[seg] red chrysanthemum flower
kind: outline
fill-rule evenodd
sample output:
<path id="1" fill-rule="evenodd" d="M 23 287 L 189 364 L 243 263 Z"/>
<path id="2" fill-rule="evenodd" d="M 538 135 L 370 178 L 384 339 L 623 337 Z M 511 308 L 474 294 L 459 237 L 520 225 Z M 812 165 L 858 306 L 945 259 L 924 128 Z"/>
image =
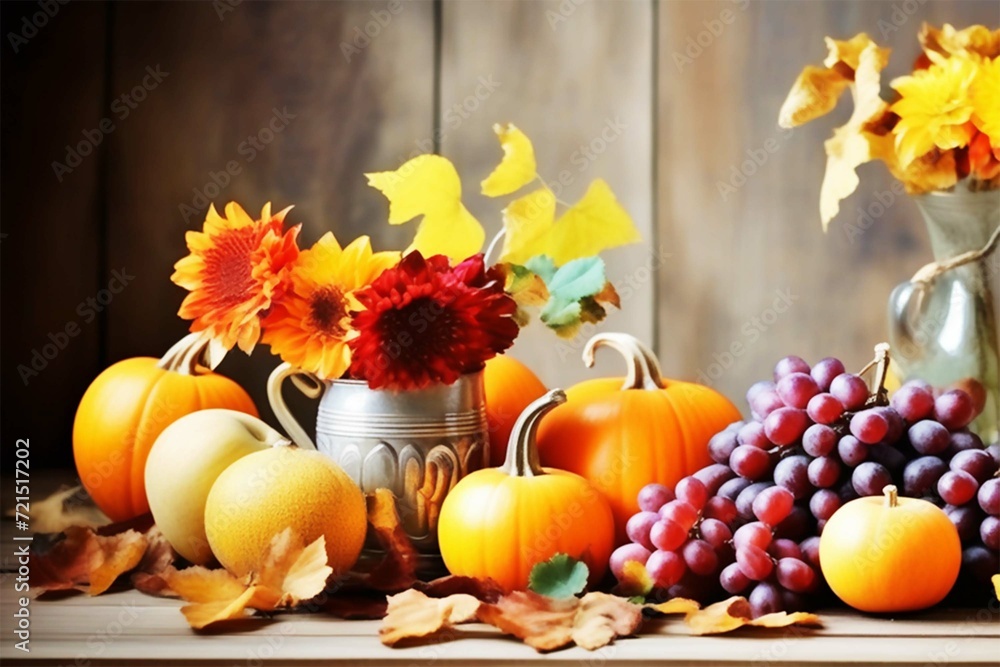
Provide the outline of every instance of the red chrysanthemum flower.
<path id="1" fill-rule="evenodd" d="M 502 280 L 486 272 L 482 255 L 475 255 L 452 269 L 443 254 L 425 258 L 416 251 L 407 255 L 397 267 L 385 271 L 371 285 L 356 293 L 356 298 L 366 309 L 352 314 L 352 325 L 359 333 L 350 343 L 352 351 L 351 376 L 367 380 L 371 388 L 414 389 L 437 383 L 451 384 L 463 374 L 480 370 L 489 359 L 511 346 L 520 329 L 513 319 L 517 304 L 504 292 Z"/>

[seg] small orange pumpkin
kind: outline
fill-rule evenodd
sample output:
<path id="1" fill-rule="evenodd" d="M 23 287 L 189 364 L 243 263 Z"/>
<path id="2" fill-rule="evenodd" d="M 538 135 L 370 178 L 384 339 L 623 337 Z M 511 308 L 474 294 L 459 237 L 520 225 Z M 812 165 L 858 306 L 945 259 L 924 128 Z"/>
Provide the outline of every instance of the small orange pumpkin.
<path id="1" fill-rule="evenodd" d="M 498 355 L 486 362 L 484 376 L 487 421 L 489 430 L 490 456 L 490 466 L 501 466 L 506 458 L 507 445 L 514 423 L 527 406 L 546 392 L 546 387 L 536 375 L 523 363 L 506 355 Z"/>
<path id="2" fill-rule="evenodd" d="M 932 606 L 944 599 L 956 582 L 960 570 L 962 554 L 957 529 L 942 510 L 930 502 L 914 498 L 898 498 L 896 486 L 888 485 L 883 492 L 885 497 L 864 497 L 848 502 L 834 513 L 823 529 L 819 551 L 821 569 L 829 586 L 842 601 L 864 612 L 900 612 L 921 610 Z"/>
<path id="3" fill-rule="evenodd" d="M 560 552 L 587 563 L 591 585 L 603 579 L 613 546 L 614 524 L 611 510 L 601 494 L 583 478 L 572 473 L 540 466 L 534 440 L 540 418 L 566 399 L 562 390 L 552 390 L 529 405 L 513 427 L 504 466 L 476 471 L 463 478 L 445 497 L 438 523 L 438 542 L 445 565 L 452 574 L 480 578 L 492 578 L 508 591 L 526 589 L 532 567 Z"/>
<path id="4" fill-rule="evenodd" d="M 200 334 L 190 334 L 173 346 L 162 359 L 139 357 L 122 360 L 105 369 L 89 386 L 79 404 L 73 427 L 73 449 L 77 470 L 83 485 L 98 507 L 114 521 L 123 521 L 150 511 L 145 491 L 144 471 L 148 453 L 158 435 L 169 425 L 182 416 L 205 408 L 227 408 L 258 416 L 257 410 L 251 398 L 235 381 L 210 371 L 207 351 L 210 341 Z"/>
<path id="5" fill-rule="evenodd" d="M 568 403 L 553 411 L 540 428 L 537 443 L 542 464 L 578 473 L 604 493 L 616 516 L 616 546 L 628 542 L 625 529 L 628 518 L 639 511 L 637 496 L 643 486 L 655 482 L 672 487 L 682 478 L 712 463 L 706 446 L 710 438 L 740 417 L 739 411 L 729 400 L 712 389 L 698 384 L 662 379 L 659 366 L 653 354 L 634 337 L 623 333 L 602 333 L 591 338 L 584 349 L 583 358 L 588 367 L 593 365 L 596 348 L 607 346 L 619 351 L 629 363 L 627 377 L 587 380 L 567 390 Z"/>

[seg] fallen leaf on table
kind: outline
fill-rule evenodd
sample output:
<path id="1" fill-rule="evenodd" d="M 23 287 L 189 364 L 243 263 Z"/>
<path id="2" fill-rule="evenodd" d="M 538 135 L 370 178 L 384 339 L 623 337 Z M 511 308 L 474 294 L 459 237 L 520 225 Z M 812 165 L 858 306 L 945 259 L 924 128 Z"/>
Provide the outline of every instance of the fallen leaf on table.
<path id="1" fill-rule="evenodd" d="M 503 588 L 494 579 L 479 579 L 472 577 L 453 575 L 448 575 L 428 582 L 417 582 L 413 587 L 431 597 L 441 598 L 460 593 L 468 594 L 484 602 L 495 602 L 503 596 Z"/>
<path id="2" fill-rule="evenodd" d="M 110 535 L 99 535 L 91 528 L 72 526 L 63 531 L 65 536 L 47 547 L 40 546 L 43 542 L 37 538 L 31 554 L 31 578 L 32 592 L 38 594 L 55 590 L 79 590 L 93 596 L 106 592 L 119 576 L 133 569 L 140 563 L 147 549 L 147 538 L 141 533 L 132 529 Z"/>
<path id="3" fill-rule="evenodd" d="M 689 612 L 684 619 L 693 634 L 698 635 L 726 633 L 744 626 L 779 628 L 794 625 L 821 626 L 822 622 L 817 615 L 805 612 L 797 612 L 793 613 L 779 612 L 764 615 L 754 619 L 749 603 L 744 597 L 736 596 L 711 605 L 701 610 Z"/>
<path id="4" fill-rule="evenodd" d="M 111 524 L 111 520 L 97 507 L 81 485 L 71 487 L 64 487 L 42 500 L 32 503 L 31 521 L 32 529 L 35 533 L 60 533 L 73 526 L 88 528 L 94 528 Z"/>
<path id="5" fill-rule="evenodd" d="M 141 592 L 153 595 L 171 595 L 170 591 L 161 575 L 177 560 L 177 554 L 158 528 L 154 524 L 145 534 L 147 545 L 145 553 L 130 577 L 133 586 Z"/>
<path id="6" fill-rule="evenodd" d="M 642 562 L 632 560 L 626 562 L 623 568 L 623 577 L 618 583 L 613 592 L 624 597 L 641 597 L 645 598 L 653 589 L 654 583 L 645 566 Z"/>
<path id="7" fill-rule="evenodd" d="M 475 620 L 477 613 L 482 603 L 473 596 L 465 594 L 457 594 L 442 598 L 432 598 L 414 589 L 410 589 L 388 598 L 387 612 L 379 631 L 380 638 L 383 644 L 392 646 L 405 639 L 425 637 L 446 628 Z"/>
<path id="8" fill-rule="evenodd" d="M 500 141 L 504 154 L 500 163 L 487 178 L 481 182 L 482 194 L 491 197 L 497 197 L 513 193 L 535 179 L 537 175 L 537 166 L 533 146 L 528 137 L 519 129 L 511 123 L 503 124 L 494 124 L 493 129 Z"/>
<path id="9" fill-rule="evenodd" d="M 582 592 L 586 588 L 589 574 L 589 570 L 586 564 L 563 553 L 557 553 L 548 560 L 534 565 L 529 575 L 528 586 L 530 590 L 554 599 L 571 598 Z"/>
<path id="10" fill-rule="evenodd" d="M 696 601 L 684 598 L 674 598 L 663 603 L 647 605 L 648 607 L 662 614 L 667 615 L 681 614 L 686 615 L 700 611 L 700 604 Z"/>
<path id="11" fill-rule="evenodd" d="M 347 620 L 376 620 L 384 618 L 387 608 L 386 596 L 382 595 L 375 597 L 371 594 L 359 593 L 337 594 L 329 596 L 320 606 L 319 611 Z"/>
<path id="12" fill-rule="evenodd" d="M 361 583 L 376 590 L 387 592 L 395 592 L 411 587 L 417 580 L 416 573 L 418 554 L 400 522 L 395 497 L 391 490 L 380 488 L 366 496 L 369 524 L 385 554 L 380 562 L 371 569 L 361 575 Z"/>
<path id="13" fill-rule="evenodd" d="M 322 593 L 332 570 L 327 563 L 324 536 L 305 546 L 299 537 L 289 528 L 273 538 L 260 571 L 239 579 L 223 569 L 210 569 L 200 566 L 177 570 L 170 567 L 161 575 L 168 589 L 192 604 L 187 605 L 181 609 L 192 628 L 200 629 L 217 622 L 245 617 L 254 611 L 272 611 L 291 608 Z"/>
<path id="14" fill-rule="evenodd" d="M 608 644 L 616 637 L 633 634 L 642 622 L 641 608 L 622 598 L 599 592 L 589 593 L 580 599 L 575 598 L 555 600 L 530 591 L 512 593 L 502 598 L 495 604 L 484 604 L 479 608 L 479 619 L 521 639 L 527 644 L 540 651 L 551 651 L 574 643 L 590 651 Z"/>

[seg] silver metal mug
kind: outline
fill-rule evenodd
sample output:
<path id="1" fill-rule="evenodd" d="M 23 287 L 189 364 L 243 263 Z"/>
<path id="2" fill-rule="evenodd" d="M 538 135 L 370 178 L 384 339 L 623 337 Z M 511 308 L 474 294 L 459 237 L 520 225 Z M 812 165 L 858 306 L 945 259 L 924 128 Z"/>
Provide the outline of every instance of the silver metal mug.
<path id="1" fill-rule="evenodd" d="M 396 494 L 402 525 L 421 554 L 437 556 L 437 521 L 445 495 L 467 474 L 489 464 L 489 445 L 482 372 L 464 375 L 451 385 L 437 385 L 417 390 L 395 391 L 369 388 L 366 382 L 358 380 L 337 380 L 326 382 L 287 363 L 281 363 L 270 375 L 267 388 L 269 402 L 278 420 L 296 445 L 318 449 L 336 461 L 366 493 L 379 488 L 389 488 Z M 281 393 L 282 382 L 289 376 L 300 390 L 311 398 L 319 398 L 315 444 L 288 409 Z"/>

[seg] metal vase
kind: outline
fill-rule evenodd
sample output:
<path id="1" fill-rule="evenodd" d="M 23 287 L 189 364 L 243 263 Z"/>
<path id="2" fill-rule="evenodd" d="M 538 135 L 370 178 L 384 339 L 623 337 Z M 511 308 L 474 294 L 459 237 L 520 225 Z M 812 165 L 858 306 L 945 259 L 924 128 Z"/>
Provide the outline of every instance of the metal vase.
<path id="1" fill-rule="evenodd" d="M 338 463 L 366 493 L 382 488 L 391 489 L 396 497 L 402 525 L 420 553 L 433 558 L 438 556 L 437 525 L 441 507 L 447 493 L 467 474 L 489 464 L 489 445 L 482 372 L 464 375 L 451 385 L 437 385 L 417 390 L 396 391 L 369 388 L 366 382 L 357 380 L 337 380 L 324 383 L 284 362 L 273 371 L 268 383 L 268 396 L 276 416 L 293 441 L 304 447 L 315 447 Z M 288 410 L 280 391 L 281 384 L 288 376 L 308 396 L 320 399 L 317 420 L 315 445 Z"/>

